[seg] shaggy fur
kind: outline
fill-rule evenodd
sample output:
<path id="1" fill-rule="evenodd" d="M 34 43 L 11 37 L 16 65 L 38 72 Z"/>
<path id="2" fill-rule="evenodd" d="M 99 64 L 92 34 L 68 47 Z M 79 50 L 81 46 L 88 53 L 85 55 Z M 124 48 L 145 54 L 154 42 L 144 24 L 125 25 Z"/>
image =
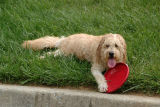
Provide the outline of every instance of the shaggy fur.
<path id="1" fill-rule="evenodd" d="M 92 66 L 91 71 L 96 80 L 97 84 L 98 84 L 98 88 L 100 92 L 106 92 L 107 90 L 107 86 L 106 81 L 102 73 L 105 69 L 108 69 L 107 63 L 110 56 L 110 52 L 114 53 L 113 59 L 114 58 L 117 64 L 119 62 L 124 62 L 125 64 L 126 58 L 126 45 L 125 41 L 121 35 L 117 34 L 108 34 L 97 36 L 90 35 L 86 34 L 75 34 L 70 36 L 61 38 L 55 37 L 50 37 L 48 36 L 44 37 L 34 40 L 25 41 L 22 45 L 25 48 L 30 48 L 34 50 L 40 50 L 46 48 L 52 48 L 56 47 L 59 49 L 53 53 L 56 57 L 56 55 L 68 55 L 72 54 L 76 55 L 79 59 L 84 59 L 90 62 L 91 62 Z M 48 53 L 51 54 L 53 54 L 52 53 Z"/>

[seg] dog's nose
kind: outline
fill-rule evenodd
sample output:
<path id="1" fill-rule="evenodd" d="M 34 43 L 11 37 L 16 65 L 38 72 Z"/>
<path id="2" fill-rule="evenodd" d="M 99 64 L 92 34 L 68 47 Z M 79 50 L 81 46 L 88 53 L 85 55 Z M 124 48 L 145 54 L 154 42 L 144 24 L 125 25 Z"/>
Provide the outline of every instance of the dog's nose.
<path id="1" fill-rule="evenodd" d="M 114 57 L 114 52 L 109 52 L 109 57 L 112 58 Z"/>

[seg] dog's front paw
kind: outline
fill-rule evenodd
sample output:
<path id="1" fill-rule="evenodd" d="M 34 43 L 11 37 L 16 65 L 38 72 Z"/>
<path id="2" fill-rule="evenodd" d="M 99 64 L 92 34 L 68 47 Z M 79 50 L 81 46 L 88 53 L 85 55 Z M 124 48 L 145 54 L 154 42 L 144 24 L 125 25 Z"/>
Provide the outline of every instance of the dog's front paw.
<path id="1" fill-rule="evenodd" d="M 99 90 L 99 92 L 106 92 L 108 89 L 108 87 L 106 83 L 102 84 L 99 84 L 98 88 Z"/>

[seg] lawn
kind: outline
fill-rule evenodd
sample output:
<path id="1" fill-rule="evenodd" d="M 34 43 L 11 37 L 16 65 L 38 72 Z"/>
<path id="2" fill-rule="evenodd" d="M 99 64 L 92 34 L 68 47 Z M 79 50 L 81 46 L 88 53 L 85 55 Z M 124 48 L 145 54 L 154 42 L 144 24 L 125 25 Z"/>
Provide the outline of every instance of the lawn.
<path id="1" fill-rule="evenodd" d="M 97 87 L 95 80 L 90 72 L 91 65 L 85 61 L 80 61 L 73 56 L 65 57 L 59 57 L 55 58 L 51 56 L 42 60 L 38 57 L 48 51 L 54 51 L 52 50 L 44 50 L 39 52 L 35 52 L 31 50 L 26 50 L 21 48 L 21 43 L 25 40 L 38 38 L 46 35 L 65 36 L 77 33 L 86 33 L 96 35 L 101 35 L 107 33 L 119 33 L 125 38 L 127 45 L 127 57 L 128 55 L 127 63 L 130 68 L 130 74 L 128 80 L 118 92 L 120 93 L 133 92 L 148 93 L 160 95 L 160 0 L 87 0 L 1 0 L 0 3 L 0 82 L 5 83 L 9 83 L 25 85 L 32 84 L 63 87 L 63 86 L 68 86 L 77 87 L 81 86 L 90 87 Z"/>

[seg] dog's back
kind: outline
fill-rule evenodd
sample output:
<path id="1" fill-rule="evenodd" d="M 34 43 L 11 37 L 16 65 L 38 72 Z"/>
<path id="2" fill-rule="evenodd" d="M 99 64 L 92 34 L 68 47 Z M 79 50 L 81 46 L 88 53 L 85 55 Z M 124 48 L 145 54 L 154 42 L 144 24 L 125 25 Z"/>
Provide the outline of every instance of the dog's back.
<path id="1" fill-rule="evenodd" d="M 61 42 L 58 47 L 60 49 L 66 54 L 68 55 L 69 54 L 73 54 L 77 56 L 78 58 L 83 59 L 88 59 L 86 60 L 91 61 L 94 56 L 95 56 L 96 52 L 96 50 L 101 39 L 101 37 L 99 36 L 94 36 L 86 34 L 75 34 L 73 35 L 72 35 L 68 37 L 67 37 L 62 41 Z"/>

